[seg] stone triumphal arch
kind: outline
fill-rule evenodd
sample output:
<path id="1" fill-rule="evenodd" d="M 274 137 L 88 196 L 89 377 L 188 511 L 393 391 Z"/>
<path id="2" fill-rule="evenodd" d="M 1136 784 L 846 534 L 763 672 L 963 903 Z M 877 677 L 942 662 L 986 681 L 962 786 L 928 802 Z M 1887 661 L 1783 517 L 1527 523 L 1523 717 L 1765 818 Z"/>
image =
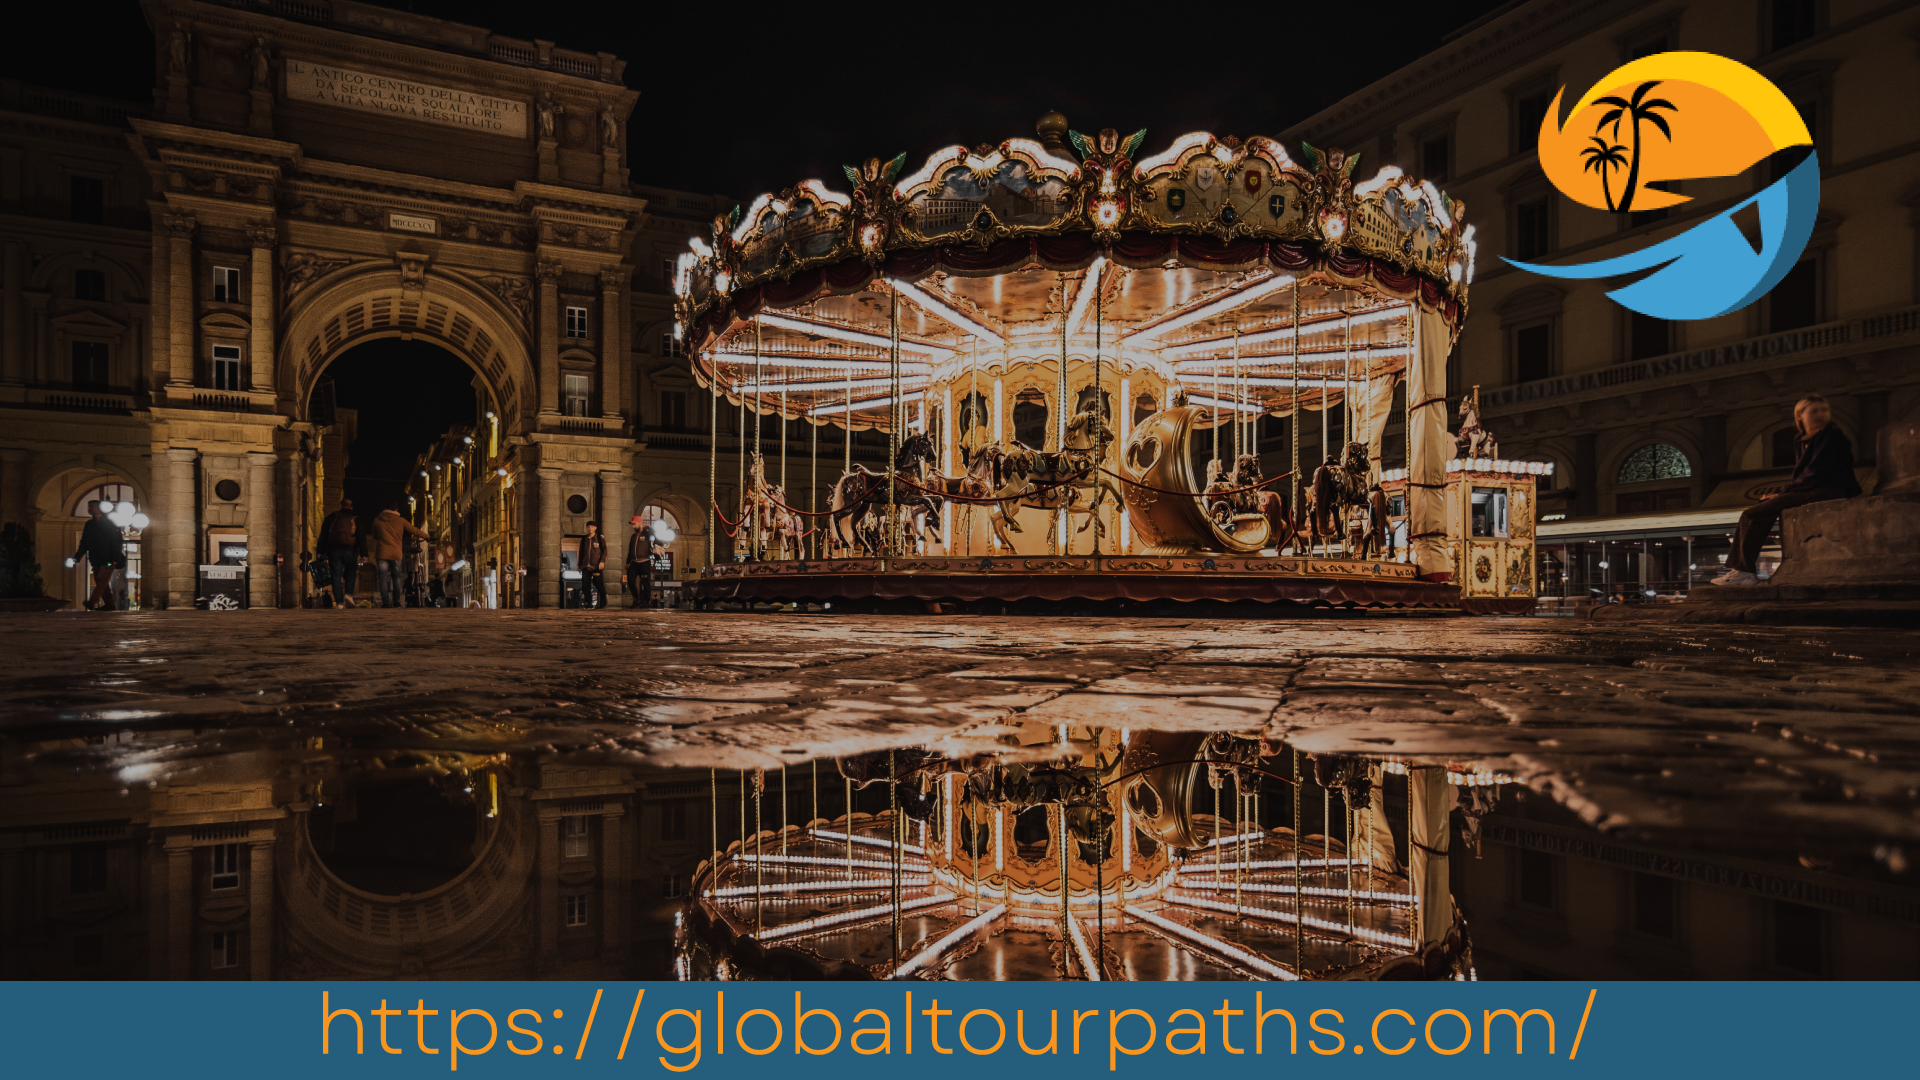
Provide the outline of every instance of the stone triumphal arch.
<path id="1" fill-rule="evenodd" d="M 211 534 L 246 536 L 252 604 L 292 602 L 296 553 L 309 547 L 337 479 L 324 475 L 334 420 L 311 406 L 314 384 L 330 362 L 352 347 L 380 337 L 418 338 L 440 346 L 474 368 L 500 431 L 487 448 L 486 475 L 517 491 L 510 549 L 527 569 L 524 599 L 530 607 L 558 602 L 561 537 L 590 516 L 618 522 L 629 514 L 636 392 L 628 360 L 633 251 L 647 202 L 633 194 L 625 166 L 625 120 L 637 96 L 621 83 L 622 62 L 359 4 L 232 6 L 188 0 L 146 0 L 158 52 L 155 115 L 130 119 L 129 143 L 151 186 L 152 276 L 146 383 L 151 403 L 151 526 L 144 532 L 148 605 L 192 606 Z M 594 492 L 583 512 L 567 492 Z"/>

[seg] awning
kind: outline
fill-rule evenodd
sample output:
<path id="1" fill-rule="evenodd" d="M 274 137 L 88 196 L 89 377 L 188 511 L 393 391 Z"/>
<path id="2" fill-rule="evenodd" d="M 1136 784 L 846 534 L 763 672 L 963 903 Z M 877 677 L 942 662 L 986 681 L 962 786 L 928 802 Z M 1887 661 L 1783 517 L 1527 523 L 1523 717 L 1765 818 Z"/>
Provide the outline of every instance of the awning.
<path id="1" fill-rule="evenodd" d="M 1724 480 L 1715 486 L 1700 508 L 1681 511 L 1590 518 L 1539 523 L 1536 530 L 1537 543 L 1542 546 L 1590 541 L 1618 541 L 1693 536 L 1702 538 L 1715 535 L 1730 536 L 1743 511 L 1767 495 L 1782 490 L 1791 478 L 1791 469 Z M 1872 491 L 1878 470 L 1871 466 L 1855 468 L 1863 491 Z"/>

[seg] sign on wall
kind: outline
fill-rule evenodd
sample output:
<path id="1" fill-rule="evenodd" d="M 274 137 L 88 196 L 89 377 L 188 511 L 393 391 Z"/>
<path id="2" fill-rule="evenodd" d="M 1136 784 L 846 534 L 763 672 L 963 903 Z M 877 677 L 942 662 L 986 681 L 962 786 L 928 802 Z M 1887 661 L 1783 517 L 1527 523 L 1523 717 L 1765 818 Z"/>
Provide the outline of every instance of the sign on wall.
<path id="1" fill-rule="evenodd" d="M 513 137 L 527 135 L 527 103 L 422 83 L 411 80 L 288 58 L 285 64 L 287 98 L 291 101 L 305 101 Z"/>

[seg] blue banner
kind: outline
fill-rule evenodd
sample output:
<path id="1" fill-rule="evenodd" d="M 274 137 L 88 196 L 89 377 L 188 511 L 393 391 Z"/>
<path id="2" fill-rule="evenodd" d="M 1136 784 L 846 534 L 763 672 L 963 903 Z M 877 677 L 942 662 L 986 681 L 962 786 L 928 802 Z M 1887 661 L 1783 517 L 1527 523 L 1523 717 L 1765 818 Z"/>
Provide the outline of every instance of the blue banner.
<path id="1" fill-rule="evenodd" d="M 1403 1073 L 1410 1064 L 1443 1074 L 1534 1075 L 1563 1069 L 1597 1075 L 1772 1075 L 1846 1065 L 1907 1070 L 1901 1036 L 1920 998 L 1914 984 L 1642 983 L 643 983 L 343 983 L 7 983 L 2 991 L 11 1038 L 7 1060 L 11 1076 L 202 1076 L 237 1066 L 281 1080 L 303 1077 L 460 1075 L 493 1076 L 764 1075 L 768 1067 L 804 1076 L 959 1077 L 1006 1069 L 1140 1077 L 1205 1065 L 1263 1075 L 1275 1067 L 1355 1076 Z"/>

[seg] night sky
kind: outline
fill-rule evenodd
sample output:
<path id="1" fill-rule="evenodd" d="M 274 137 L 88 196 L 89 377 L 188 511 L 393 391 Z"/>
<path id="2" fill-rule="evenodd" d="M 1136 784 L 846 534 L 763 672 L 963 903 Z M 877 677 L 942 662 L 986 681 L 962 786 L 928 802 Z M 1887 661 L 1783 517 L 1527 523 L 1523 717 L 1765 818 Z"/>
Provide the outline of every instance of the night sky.
<path id="1" fill-rule="evenodd" d="M 1246 136 L 1281 130 L 1438 47 L 1445 35 L 1506 4 L 1506 0 L 1218 7 L 1171 2 L 1101 6 L 991 5 L 777 6 L 758 16 L 750 5 L 598 3 L 538 4 L 456 0 L 398 0 L 386 5 L 589 52 L 609 51 L 627 60 L 626 82 L 641 94 L 630 121 L 629 161 L 635 182 L 726 195 L 742 201 L 814 176 L 844 188 L 841 165 L 907 150 L 910 169 L 939 147 L 1034 135 L 1034 121 L 1049 108 L 1062 110 L 1077 131 L 1146 129 L 1149 153 L 1191 129 Z M 394 340 L 364 345 L 331 366 L 339 404 L 361 410 L 347 489 L 363 514 L 398 494 L 414 455 L 452 424 L 472 419 L 468 368 L 433 346 Z M 84 0 L 78 3 L 21 5 L 0 40 L 0 75 L 34 84 L 150 102 L 155 47 L 135 0 Z"/>

